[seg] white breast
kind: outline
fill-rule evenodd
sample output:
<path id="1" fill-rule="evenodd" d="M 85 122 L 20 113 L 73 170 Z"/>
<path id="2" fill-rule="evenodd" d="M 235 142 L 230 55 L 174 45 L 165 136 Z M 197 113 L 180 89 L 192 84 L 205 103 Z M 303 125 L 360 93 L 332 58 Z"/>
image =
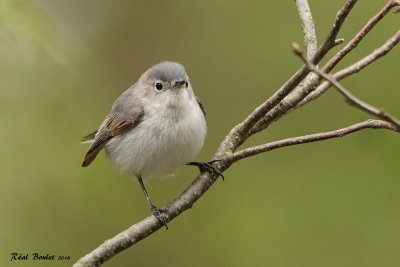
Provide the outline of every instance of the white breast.
<path id="1" fill-rule="evenodd" d="M 206 133 L 206 124 L 204 116 L 197 102 L 194 98 L 190 98 L 186 90 L 180 90 L 178 95 L 164 94 L 165 102 L 157 104 L 147 103 L 145 110 L 145 114 L 140 123 L 132 130 L 120 136 L 113 138 L 106 146 L 106 151 L 109 158 L 116 167 L 124 173 L 134 175 L 140 175 L 145 178 L 152 175 L 166 175 L 175 171 L 177 167 L 193 160 L 203 145 Z"/>

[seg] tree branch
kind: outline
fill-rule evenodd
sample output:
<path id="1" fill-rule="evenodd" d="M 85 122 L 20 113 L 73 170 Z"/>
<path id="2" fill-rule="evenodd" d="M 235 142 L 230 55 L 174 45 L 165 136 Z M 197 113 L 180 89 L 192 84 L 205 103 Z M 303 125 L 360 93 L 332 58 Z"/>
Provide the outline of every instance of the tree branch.
<path id="1" fill-rule="evenodd" d="M 398 129 L 400 129 L 400 121 L 388 113 L 369 104 L 363 101 L 355 96 L 351 93 L 342 85 L 335 79 L 331 76 L 319 69 L 308 60 L 302 53 L 299 48 L 297 44 L 293 44 L 293 49 L 296 55 L 300 57 L 306 64 L 309 69 L 317 74 L 322 77 L 334 86 L 345 98 L 348 103 L 353 106 L 367 113 L 389 122 L 393 124 Z"/>
<path id="2" fill-rule="evenodd" d="M 377 49 L 376 49 L 370 54 L 363 58 L 357 62 L 333 74 L 333 78 L 339 81 L 349 76 L 357 73 L 375 61 L 386 55 L 388 53 L 400 42 L 400 30 L 395 35 L 390 38 L 386 43 Z M 304 99 L 298 104 L 301 106 L 315 99 L 321 95 L 327 90 L 331 87 L 331 83 L 326 81 L 321 84 L 311 93 Z"/>
<path id="3" fill-rule="evenodd" d="M 332 27 L 330 31 L 328 33 L 323 44 L 321 46 L 317 51 L 314 58 L 313 63 L 316 64 L 325 56 L 327 52 L 335 46 L 343 42 L 343 39 L 341 39 L 337 40 L 337 36 L 340 30 L 348 15 L 358 0 L 348 0 L 342 8 L 338 12 Z"/>
<path id="4" fill-rule="evenodd" d="M 316 52 L 317 48 L 317 41 L 314 24 L 310 8 L 307 0 L 296 0 L 295 2 L 297 7 L 300 18 L 301 19 L 304 38 L 304 43 L 306 47 L 307 53 L 307 58 L 311 60 L 314 56 Z"/>
<path id="5" fill-rule="evenodd" d="M 381 20 L 387 15 L 390 10 L 399 5 L 399 0 L 390 0 L 376 15 L 372 17 L 356 35 L 350 41 L 347 45 L 343 48 L 330 60 L 325 65 L 322 69 L 325 73 L 329 73 L 344 57 L 360 44 L 360 43 L 365 37 L 378 23 Z"/>
<path id="6" fill-rule="evenodd" d="M 233 162 L 262 153 L 268 152 L 275 149 L 296 145 L 325 140 L 335 138 L 342 137 L 355 132 L 365 129 L 369 128 L 376 129 L 388 129 L 393 130 L 399 132 L 399 129 L 395 128 L 391 123 L 381 120 L 367 120 L 362 122 L 339 129 L 331 131 L 312 134 L 307 135 L 288 138 L 273 142 L 244 149 L 233 153 L 232 158 Z"/>
<path id="7" fill-rule="evenodd" d="M 306 77 L 304 82 L 299 85 L 296 89 L 292 90 L 286 95 L 285 99 L 283 99 L 276 105 L 261 117 L 253 126 L 250 130 L 250 135 L 251 135 L 266 129 L 270 124 L 290 112 L 295 110 L 300 107 L 299 103 L 315 90 L 321 82 L 321 78 L 317 75 Z M 331 70 L 363 40 L 364 38 L 390 10 L 399 5 L 399 0 L 395 1 L 391 0 L 374 16 L 369 20 L 355 36 L 349 41 L 347 45 L 343 48 L 323 66 L 322 70 L 327 73 Z M 339 14 L 341 19 L 345 19 L 356 1 L 348 1 L 342 9 L 342 14 L 340 11 L 337 18 L 338 20 Z M 316 57 L 320 55 L 319 51 L 325 50 L 321 48 L 316 52 Z M 317 65 L 318 61 L 315 60 L 312 62 Z M 305 65 L 301 69 L 305 68 L 308 69 Z M 331 36 L 329 40 L 333 40 Z M 338 31 L 337 29 L 332 32 Z M 325 43 L 321 46 L 324 47 Z M 329 45 L 325 46 L 329 48 Z"/>

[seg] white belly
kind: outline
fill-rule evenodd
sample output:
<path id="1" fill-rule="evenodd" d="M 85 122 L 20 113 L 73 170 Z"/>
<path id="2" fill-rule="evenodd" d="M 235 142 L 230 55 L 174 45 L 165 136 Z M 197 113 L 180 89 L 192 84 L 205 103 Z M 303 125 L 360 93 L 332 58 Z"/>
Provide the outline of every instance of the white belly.
<path id="1" fill-rule="evenodd" d="M 153 175 L 165 175 L 170 174 L 176 170 L 176 168 L 194 159 L 203 146 L 206 133 L 206 124 L 204 116 L 196 101 L 188 101 L 187 105 L 179 109 L 174 108 L 164 109 L 161 110 L 157 107 L 153 107 L 146 112 L 142 120 L 134 129 L 120 136 L 113 138 L 106 146 L 106 153 L 113 164 L 123 173 L 133 175 L 140 175 L 144 178 Z"/>

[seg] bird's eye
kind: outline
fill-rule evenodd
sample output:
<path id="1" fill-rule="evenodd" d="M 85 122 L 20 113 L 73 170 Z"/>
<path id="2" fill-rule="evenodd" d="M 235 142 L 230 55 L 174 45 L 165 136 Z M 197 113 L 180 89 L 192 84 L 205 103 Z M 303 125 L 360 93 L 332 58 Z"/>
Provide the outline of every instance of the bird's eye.
<path id="1" fill-rule="evenodd" d="M 186 80 L 185 85 L 186 89 L 188 86 L 188 82 Z"/>
<path id="2" fill-rule="evenodd" d="M 158 82 L 156 82 L 155 87 L 157 90 L 162 90 L 163 88 L 163 87 L 162 83 Z"/>

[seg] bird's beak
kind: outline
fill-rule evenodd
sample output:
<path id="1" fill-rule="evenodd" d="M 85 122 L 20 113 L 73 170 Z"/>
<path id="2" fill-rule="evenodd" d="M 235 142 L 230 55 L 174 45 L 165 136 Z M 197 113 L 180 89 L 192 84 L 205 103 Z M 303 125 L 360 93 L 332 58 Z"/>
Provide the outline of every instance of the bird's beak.
<path id="1" fill-rule="evenodd" d="M 172 87 L 175 88 L 181 88 L 186 84 L 186 80 L 176 80 L 172 82 Z"/>

